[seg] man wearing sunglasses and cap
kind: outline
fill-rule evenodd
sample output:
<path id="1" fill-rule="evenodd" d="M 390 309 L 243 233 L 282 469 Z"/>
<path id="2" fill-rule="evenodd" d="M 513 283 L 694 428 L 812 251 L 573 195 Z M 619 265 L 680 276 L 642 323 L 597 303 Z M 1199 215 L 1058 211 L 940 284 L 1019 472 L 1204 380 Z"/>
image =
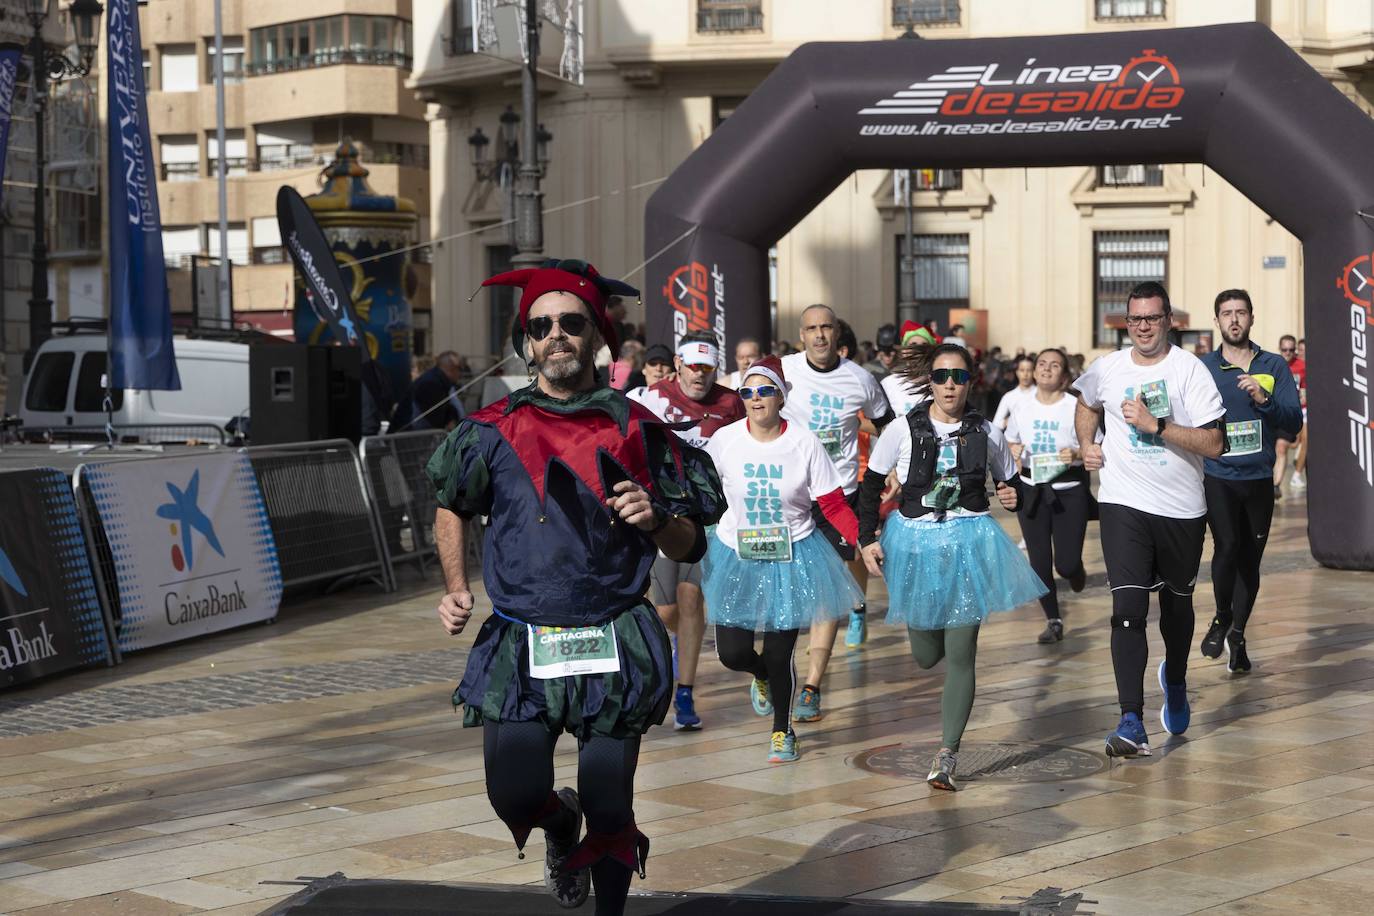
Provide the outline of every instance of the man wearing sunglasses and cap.
<path id="1" fill-rule="evenodd" d="M 630 397 L 648 408 L 663 421 L 677 425 L 678 435 L 691 445 L 702 449 L 717 430 L 745 417 L 743 404 L 735 392 L 715 383 L 720 355 L 713 335 L 698 333 L 682 337 L 674 357 L 676 376 L 631 393 Z M 698 730 L 702 721 L 695 711 L 693 689 L 706 624 L 699 563 L 681 563 L 661 553 L 652 570 L 651 597 L 661 618 L 676 637 L 677 686 L 674 696 L 675 729 Z"/>
<path id="2" fill-rule="evenodd" d="M 706 551 L 705 526 L 720 515 L 720 484 L 709 458 L 680 439 L 647 410 L 599 382 L 592 360 L 600 345 L 618 343 L 604 306 L 612 294 L 637 295 L 631 287 L 602 277 L 586 262 L 564 260 L 502 274 L 483 283 L 523 289 L 512 344 L 538 374 L 533 384 L 463 420 L 435 453 L 426 470 L 437 491 L 436 541 L 447 588 L 437 611 L 447 633 L 462 633 L 475 609 L 464 562 L 463 519 L 488 516 L 484 537 L 483 578 L 493 609 L 476 638 L 454 700 L 465 707 L 464 725 L 483 727 L 487 797 L 521 849 L 535 826 L 545 830 L 545 886 L 563 907 L 581 906 L 594 884 L 597 914 L 622 913 L 633 871 L 642 873 L 650 842 L 636 827 L 631 801 L 641 735 L 666 716 L 672 689 L 670 646 L 662 622 L 643 597 L 657 553 L 693 563 Z M 553 755 L 559 735 L 566 730 L 579 741 L 578 789 L 554 789 Z"/>

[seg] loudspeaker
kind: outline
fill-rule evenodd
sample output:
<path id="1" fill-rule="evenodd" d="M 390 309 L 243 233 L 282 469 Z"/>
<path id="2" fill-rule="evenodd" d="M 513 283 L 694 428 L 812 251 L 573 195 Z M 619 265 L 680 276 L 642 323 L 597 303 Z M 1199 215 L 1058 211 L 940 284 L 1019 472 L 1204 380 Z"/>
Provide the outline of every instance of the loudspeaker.
<path id="1" fill-rule="evenodd" d="M 273 444 L 341 438 L 359 441 L 361 425 L 361 352 L 355 348 L 293 344 L 255 344 L 250 347 L 250 396 L 251 414 L 250 441 L 252 445 Z"/>

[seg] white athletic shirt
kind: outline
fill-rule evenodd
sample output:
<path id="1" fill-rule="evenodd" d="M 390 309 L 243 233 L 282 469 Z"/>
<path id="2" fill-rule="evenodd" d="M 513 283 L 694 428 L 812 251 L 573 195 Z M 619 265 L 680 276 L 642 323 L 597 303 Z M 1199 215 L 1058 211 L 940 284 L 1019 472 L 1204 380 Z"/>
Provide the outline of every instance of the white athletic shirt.
<path id="1" fill-rule="evenodd" d="M 1036 396 L 1020 399 L 1011 411 L 1005 434 L 1008 444 L 1023 443 L 1021 464 L 1026 480 L 1031 477 L 1031 455 L 1059 453 L 1064 448 L 1080 449 L 1075 427 L 1077 399 L 1066 393 L 1055 404 L 1045 405 Z M 1060 491 L 1082 485 L 1075 481 L 1053 483 L 1052 488 Z M 1073 466 L 1082 467 L 1081 459 L 1073 462 Z"/>
<path id="2" fill-rule="evenodd" d="M 804 352 L 782 357 L 785 378 L 790 387 L 783 408 L 783 416 L 806 427 L 816 434 L 836 467 L 846 494 L 854 492 L 858 485 L 858 435 L 860 411 L 871 420 L 878 420 L 889 414 L 891 409 L 880 385 L 870 372 L 844 357 L 830 371 L 820 371 L 811 367 Z"/>
<path id="3" fill-rule="evenodd" d="M 869 457 L 868 470 L 884 475 L 896 470 L 899 483 L 905 484 L 909 474 L 912 445 L 910 423 L 900 418 L 884 428 Z M 987 460 L 990 477 L 1009 482 L 1018 472 L 1003 433 L 984 418 L 982 427 L 988 436 Z M 940 440 L 940 448 L 935 471 L 937 477 L 957 464 L 957 432 L 962 424 L 943 423 L 931 416 L 931 424 Z M 945 512 L 945 517 L 987 515 L 989 511 L 973 512 L 959 506 Z M 937 512 L 918 517 L 917 521 L 938 521 Z"/>
<path id="4" fill-rule="evenodd" d="M 992 422 L 998 429 L 1006 430 L 1010 414 L 1017 405 L 1028 398 L 1034 400 L 1036 387 L 1033 385 L 1025 390 L 1019 387 L 1006 392 L 1000 400 L 992 418 Z"/>
<path id="5" fill-rule="evenodd" d="M 893 373 L 884 377 L 881 381 L 881 387 L 897 417 L 905 416 L 914 406 L 930 399 L 928 394 L 918 396 L 915 386 L 903 376 Z"/>
<path id="6" fill-rule="evenodd" d="M 747 420 L 740 420 L 717 431 L 704 446 L 721 477 L 727 508 L 716 528 L 716 534 L 724 544 L 737 550 L 737 532 L 742 527 L 761 527 L 787 524 L 793 544 L 812 533 L 815 527 L 811 514 L 812 502 L 841 488 L 841 480 L 820 441 L 802 425 L 789 421 L 779 437 L 771 442 L 759 442 L 749 433 Z"/>
<path id="7" fill-rule="evenodd" d="M 1169 404 L 1168 422 L 1185 427 L 1197 428 L 1224 416 L 1224 406 L 1211 374 L 1198 358 L 1171 344 L 1167 357 L 1152 366 L 1140 366 L 1132 358 L 1133 349 L 1119 350 L 1097 359 L 1072 386 L 1088 407 L 1105 409 L 1106 425 L 1098 500 L 1103 503 L 1123 505 L 1166 518 L 1187 519 L 1202 517 L 1206 512 L 1203 487 L 1204 459 L 1150 434 L 1143 434 L 1123 419 L 1121 404 L 1142 389 L 1155 390 L 1162 381 Z"/>

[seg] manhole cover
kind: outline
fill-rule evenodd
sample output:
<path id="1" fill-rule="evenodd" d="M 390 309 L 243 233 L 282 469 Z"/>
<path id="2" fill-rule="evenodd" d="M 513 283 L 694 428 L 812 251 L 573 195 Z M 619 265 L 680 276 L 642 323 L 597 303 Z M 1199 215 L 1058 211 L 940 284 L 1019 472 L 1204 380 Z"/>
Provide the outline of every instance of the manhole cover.
<path id="1" fill-rule="evenodd" d="M 970 743 L 963 746 L 958 756 L 958 778 L 962 780 L 999 780 L 1023 782 L 1069 780 L 1093 775 L 1107 767 L 1105 758 L 1092 752 L 1044 744 Z M 902 744 L 881 747 L 855 755 L 849 761 L 850 765 L 878 774 L 904 779 L 924 779 L 939 745 L 919 746 Z"/>

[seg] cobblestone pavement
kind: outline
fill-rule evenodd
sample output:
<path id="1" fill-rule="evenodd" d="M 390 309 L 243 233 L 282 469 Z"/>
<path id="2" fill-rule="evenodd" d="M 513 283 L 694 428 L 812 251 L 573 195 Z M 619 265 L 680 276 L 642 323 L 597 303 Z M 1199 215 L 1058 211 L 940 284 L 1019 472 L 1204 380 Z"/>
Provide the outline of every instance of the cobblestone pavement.
<path id="1" fill-rule="evenodd" d="M 465 653 L 456 648 L 335 662 L 178 680 L 173 685 L 158 683 L 83 690 L 55 697 L 29 699 L 0 697 L 0 737 L 41 734 L 61 730 L 342 695 L 451 681 L 455 683 L 460 675 Z M 175 693 L 175 702 L 169 702 L 169 692 Z"/>

